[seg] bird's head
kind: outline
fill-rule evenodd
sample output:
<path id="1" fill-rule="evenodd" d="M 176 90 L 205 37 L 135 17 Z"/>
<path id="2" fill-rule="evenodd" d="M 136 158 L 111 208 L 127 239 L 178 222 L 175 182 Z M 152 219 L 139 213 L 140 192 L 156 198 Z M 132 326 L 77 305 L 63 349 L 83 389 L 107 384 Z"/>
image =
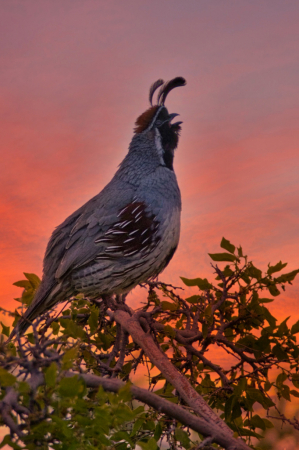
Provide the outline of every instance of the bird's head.
<path id="1" fill-rule="evenodd" d="M 172 124 L 172 120 L 179 114 L 174 113 L 170 114 L 165 106 L 165 100 L 170 91 L 175 88 L 186 84 L 185 78 L 177 77 L 165 83 L 160 79 L 155 82 L 151 87 L 149 93 L 150 108 L 138 117 L 136 121 L 135 133 L 136 135 L 145 134 L 150 135 L 155 141 L 155 145 L 160 157 L 162 164 L 173 171 L 173 163 L 174 151 L 178 144 L 179 135 L 181 128 L 181 120 Z M 153 97 L 158 88 L 160 88 L 157 95 L 157 101 L 155 105 L 153 105 Z"/>

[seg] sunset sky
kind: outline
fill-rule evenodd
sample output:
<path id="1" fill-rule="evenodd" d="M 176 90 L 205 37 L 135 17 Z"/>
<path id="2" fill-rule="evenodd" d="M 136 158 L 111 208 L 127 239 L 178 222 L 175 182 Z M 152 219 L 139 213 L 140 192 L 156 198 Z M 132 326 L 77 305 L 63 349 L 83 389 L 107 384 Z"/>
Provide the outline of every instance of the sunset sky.
<path id="1" fill-rule="evenodd" d="M 166 0 L 110 2 L 100 0 L 26 1 L 2 0 L 0 6 L 0 52 L 1 232 L 1 280 L 0 305 L 6 307 L 15 307 L 13 299 L 22 293 L 11 283 L 23 278 L 23 271 L 41 274 L 43 254 L 51 233 L 68 215 L 101 190 L 111 178 L 127 151 L 136 118 L 148 107 L 148 88 L 158 77 L 165 80 L 178 76 L 186 77 L 187 86 L 173 91 L 167 100 L 168 111 L 179 113 L 183 122 L 180 142 L 175 157 L 175 168 L 182 194 L 183 207 L 181 240 L 177 253 L 160 279 L 179 285 L 179 276 L 213 278 L 208 252 L 218 252 L 222 236 L 243 247 L 255 264 L 265 270 L 268 263 L 287 262 L 289 271 L 299 267 L 299 1 L 271 0 L 250 1 Z M 299 319 L 299 280 L 273 303 L 272 311 L 282 319 L 291 314 L 291 323 Z"/>

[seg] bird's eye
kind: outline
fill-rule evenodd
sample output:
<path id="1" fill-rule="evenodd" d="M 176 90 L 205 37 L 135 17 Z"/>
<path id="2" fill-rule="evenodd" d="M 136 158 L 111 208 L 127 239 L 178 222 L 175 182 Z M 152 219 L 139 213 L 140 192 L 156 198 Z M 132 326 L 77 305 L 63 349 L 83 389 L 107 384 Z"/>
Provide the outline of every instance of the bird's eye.
<path id="1" fill-rule="evenodd" d="M 155 124 L 157 128 L 159 128 L 165 124 L 166 123 L 168 123 L 170 126 L 170 119 L 163 120 L 157 119 L 159 120 L 156 120 Z"/>

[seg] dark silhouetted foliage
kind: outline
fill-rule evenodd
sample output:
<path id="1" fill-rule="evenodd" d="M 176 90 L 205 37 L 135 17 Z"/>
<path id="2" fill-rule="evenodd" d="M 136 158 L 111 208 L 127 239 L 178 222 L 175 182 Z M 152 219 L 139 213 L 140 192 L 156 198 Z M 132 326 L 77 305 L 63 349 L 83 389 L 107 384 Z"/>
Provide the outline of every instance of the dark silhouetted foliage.
<path id="1" fill-rule="evenodd" d="M 289 326 L 289 316 L 280 323 L 270 312 L 269 305 L 292 282 L 299 270 L 280 274 L 287 264 L 269 265 L 265 273 L 256 267 L 241 250 L 223 238 L 221 243 L 222 253 L 210 254 L 215 280 L 182 278 L 185 285 L 194 288 L 194 294 L 184 299 L 183 290 L 158 282 L 149 283 L 147 301 L 134 311 L 126 305 L 124 295 L 90 301 L 80 295 L 72 299 L 65 305 L 39 318 L 25 336 L 7 344 L 10 329 L 2 323 L 0 372 L 1 394 L 1 424 L 7 426 L 8 432 L 0 447 L 8 444 L 15 449 L 53 449 L 57 450 L 134 449 L 137 444 L 144 450 L 183 448 L 187 449 L 212 448 L 247 449 L 246 445 L 262 447 L 262 437 L 266 430 L 283 420 L 299 429 L 297 420 L 278 413 L 278 399 L 289 401 L 299 396 L 299 352 L 297 342 L 299 321 Z M 25 273 L 26 279 L 15 284 L 23 289 L 19 308 L 12 314 L 16 322 L 23 308 L 29 305 L 39 284 L 37 275 Z M 228 355 L 225 368 L 214 362 L 215 349 Z M 129 380 L 142 380 L 141 388 Z"/>

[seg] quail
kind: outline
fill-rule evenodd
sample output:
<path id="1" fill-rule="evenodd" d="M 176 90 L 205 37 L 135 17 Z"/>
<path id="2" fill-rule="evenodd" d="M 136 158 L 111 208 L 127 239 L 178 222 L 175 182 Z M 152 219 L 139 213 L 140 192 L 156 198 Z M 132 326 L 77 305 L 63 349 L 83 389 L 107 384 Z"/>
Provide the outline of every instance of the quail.
<path id="1" fill-rule="evenodd" d="M 149 94 L 150 107 L 137 118 L 133 136 L 128 152 L 111 181 L 101 192 L 68 217 L 53 233 L 47 246 L 43 264 L 43 277 L 41 283 L 31 304 L 12 332 L 10 339 L 16 334 L 23 334 L 35 318 L 49 310 L 58 303 L 80 293 L 90 298 L 99 298 L 104 295 L 121 294 L 128 292 L 137 285 L 154 278 L 168 265 L 178 245 L 180 230 L 181 196 L 173 166 L 174 152 L 177 146 L 182 122 L 171 123 L 178 114 L 169 114 L 165 106 L 166 97 L 172 89 L 186 84 L 185 78 L 177 77 L 167 82 L 159 79 L 151 86 Z M 157 91 L 157 101 L 153 106 L 153 97 Z"/>

